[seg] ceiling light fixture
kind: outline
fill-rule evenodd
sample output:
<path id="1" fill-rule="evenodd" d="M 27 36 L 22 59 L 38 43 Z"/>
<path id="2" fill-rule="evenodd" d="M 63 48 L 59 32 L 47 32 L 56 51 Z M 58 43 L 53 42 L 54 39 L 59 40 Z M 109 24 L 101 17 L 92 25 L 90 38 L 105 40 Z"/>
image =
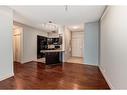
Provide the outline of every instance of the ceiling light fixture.
<path id="1" fill-rule="evenodd" d="M 77 26 L 73 26 L 73 29 L 77 29 L 79 27 Z"/>
<path id="2" fill-rule="evenodd" d="M 47 23 L 42 24 L 43 29 L 47 30 L 49 32 L 55 31 L 56 33 L 58 30 L 58 25 L 54 23 L 51 22 L 53 21 L 50 21 Z"/>

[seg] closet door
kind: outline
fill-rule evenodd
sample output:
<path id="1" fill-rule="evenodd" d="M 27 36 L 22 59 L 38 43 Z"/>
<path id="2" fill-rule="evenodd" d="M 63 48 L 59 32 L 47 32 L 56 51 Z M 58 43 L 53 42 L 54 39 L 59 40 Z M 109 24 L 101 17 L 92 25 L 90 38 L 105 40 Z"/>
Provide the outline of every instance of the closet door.
<path id="1" fill-rule="evenodd" d="M 74 32 L 76 33 L 72 33 L 72 56 L 75 57 L 83 57 L 83 39 L 84 41 L 83 36 L 83 32 Z"/>

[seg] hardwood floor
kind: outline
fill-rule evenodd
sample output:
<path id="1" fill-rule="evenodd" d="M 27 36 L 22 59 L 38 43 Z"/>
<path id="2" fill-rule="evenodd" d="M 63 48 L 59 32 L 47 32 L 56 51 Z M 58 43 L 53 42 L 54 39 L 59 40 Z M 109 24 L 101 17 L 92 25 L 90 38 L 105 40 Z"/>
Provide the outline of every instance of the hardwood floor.
<path id="1" fill-rule="evenodd" d="M 98 67 L 94 66 L 90 66 L 81 64 L 65 63 L 63 64 L 65 65 L 53 66 L 47 68 L 43 63 L 35 62 L 30 62 L 28 63 L 23 64 L 15 63 L 14 67 L 15 75 L 16 76 L 7 79 L 0 82 L 0 89 L 109 89 L 109 87 L 103 77 Z"/>

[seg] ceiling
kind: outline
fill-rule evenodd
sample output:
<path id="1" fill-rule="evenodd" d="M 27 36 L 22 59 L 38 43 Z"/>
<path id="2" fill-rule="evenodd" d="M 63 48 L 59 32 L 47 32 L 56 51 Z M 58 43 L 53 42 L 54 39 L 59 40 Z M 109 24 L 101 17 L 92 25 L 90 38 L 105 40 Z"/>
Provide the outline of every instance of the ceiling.
<path id="1" fill-rule="evenodd" d="M 80 24 L 76 25 L 69 25 L 67 26 L 70 31 L 75 32 L 83 32 L 84 30 L 84 24 Z"/>
<path id="2" fill-rule="evenodd" d="M 31 26 L 35 27 L 36 28 L 42 29 L 42 24 L 51 21 L 56 24 L 61 25 L 71 26 L 74 25 L 80 25 L 86 22 L 91 22 L 98 21 L 102 14 L 105 8 L 105 6 L 66 6 L 68 7 L 64 6 L 9 6 L 13 9 L 14 13 L 14 20 L 21 23 Z"/>

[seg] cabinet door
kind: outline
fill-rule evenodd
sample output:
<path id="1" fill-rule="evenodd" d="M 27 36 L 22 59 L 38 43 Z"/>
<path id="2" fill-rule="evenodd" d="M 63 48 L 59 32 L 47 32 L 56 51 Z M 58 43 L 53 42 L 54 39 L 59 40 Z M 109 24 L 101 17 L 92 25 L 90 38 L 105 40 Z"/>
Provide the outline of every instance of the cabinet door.
<path id="1" fill-rule="evenodd" d="M 55 64 L 60 63 L 59 58 L 59 52 L 49 52 L 47 53 L 46 54 L 46 63 L 47 65 L 51 64 Z"/>

